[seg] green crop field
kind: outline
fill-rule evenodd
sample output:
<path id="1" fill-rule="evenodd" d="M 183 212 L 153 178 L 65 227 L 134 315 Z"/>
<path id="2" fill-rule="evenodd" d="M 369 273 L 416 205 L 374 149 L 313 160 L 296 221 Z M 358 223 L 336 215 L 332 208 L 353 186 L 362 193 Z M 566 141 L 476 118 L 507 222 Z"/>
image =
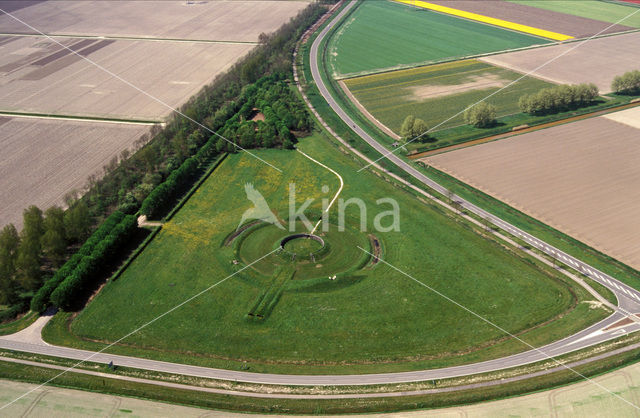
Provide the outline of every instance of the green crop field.
<path id="1" fill-rule="evenodd" d="M 485 53 L 548 43 L 547 40 L 421 9 L 414 9 L 405 5 L 386 1 L 364 1 L 359 5 L 357 10 L 343 23 L 338 31 L 332 38 L 328 48 L 330 68 L 334 76 L 350 75 L 394 67 L 429 63 Z"/>
<path id="2" fill-rule="evenodd" d="M 590 308 L 586 292 L 560 278 L 553 270 L 544 270 L 512 254 L 496 243 L 367 171 L 357 173 L 357 166 L 319 133 L 300 142 L 299 148 L 343 175 L 345 186 L 340 198 L 361 198 L 366 204 L 367 232 L 361 232 L 357 204 L 347 205 L 345 231 L 338 230 L 339 216 L 332 208 L 328 231 L 318 233 L 325 240 L 325 248 L 299 241 L 285 244 L 285 251 L 276 252 L 234 276 L 223 279 L 278 247 L 286 232 L 270 224 L 256 223 L 237 229 L 244 212 L 253 206 L 244 192 L 253 188 L 261 193 L 279 219 L 287 219 L 290 183 L 295 183 L 297 205 L 314 198 L 306 212 L 318 217 L 323 199 L 331 199 L 340 185 L 336 176 L 295 151 L 259 150 L 256 154 L 283 170 L 281 174 L 245 153 L 230 155 L 114 283 L 110 282 L 70 325 L 76 339 L 66 344 L 91 348 L 102 346 L 94 341 L 113 341 L 219 281 L 224 282 L 123 341 L 128 347 L 114 346 L 110 351 L 226 367 L 240 367 L 246 359 L 254 370 L 299 371 L 343 372 L 350 367 L 363 367 L 357 370 L 394 370 L 483 359 L 526 349 L 520 342 L 501 339 L 504 334 L 361 251 L 358 246 L 375 252 L 378 247 L 384 259 L 486 318 L 538 346 L 603 317 L 606 311 Z M 373 229 L 374 218 L 392 207 L 375 200 L 387 197 L 396 198 L 400 211 L 400 231 L 381 232 Z M 562 318 L 531 330 L 532 326 L 565 313 Z M 304 231 L 302 222 L 296 222 L 296 231 Z M 383 226 L 389 226 L 389 217 L 380 220 Z M 369 234 L 375 234 L 379 248 Z M 306 252 L 315 253 L 313 261 Z"/>
<path id="3" fill-rule="evenodd" d="M 425 121 L 430 128 L 434 127 L 462 111 L 468 106 L 497 91 L 523 75 L 512 71 L 473 60 L 466 60 L 348 79 L 343 82 L 357 99 L 375 118 L 398 134 L 403 121 L 410 114 Z M 553 84 L 531 77 L 525 77 L 486 100 L 497 107 L 498 117 L 520 112 L 518 106 L 518 101 L 521 95 L 535 92 Z M 460 114 L 438 127 L 440 129 L 464 124 L 464 116 Z"/>
<path id="4" fill-rule="evenodd" d="M 573 15 L 611 23 L 619 23 L 621 25 L 640 28 L 640 12 L 622 21 L 622 19 L 637 11 L 638 7 L 631 4 L 626 5 L 597 0 L 581 0 L 579 3 L 574 0 L 508 0 L 512 2 L 520 4 Z"/>

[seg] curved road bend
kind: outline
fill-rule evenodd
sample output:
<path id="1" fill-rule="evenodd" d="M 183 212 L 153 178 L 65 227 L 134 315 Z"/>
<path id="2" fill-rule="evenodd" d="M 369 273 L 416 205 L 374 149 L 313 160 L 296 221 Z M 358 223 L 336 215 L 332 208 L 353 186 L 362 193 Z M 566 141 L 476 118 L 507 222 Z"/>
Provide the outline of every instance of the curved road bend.
<path id="1" fill-rule="evenodd" d="M 293 375 L 258 373 L 218 369 L 159 361 L 48 345 L 40 341 L 36 343 L 14 340 L 11 335 L 0 337 L 0 348 L 93 362 L 108 363 L 112 361 L 117 365 L 148 370 L 217 379 L 279 385 L 368 385 L 423 381 L 484 373 L 529 364 L 597 344 L 640 329 L 640 324 L 636 322 L 626 325 L 612 326 L 626 316 L 619 310 L 607 318 L 573 335 L 545 346 L 506 357 L 477 363 L 431 370 L 390 373 L 351 375 Z M 488 219 L 496 225 L 520 237 L 531 245 L 573 267 L 583 271 L 615 293 L 618 298 L 620 307 L 635 312 L 640 312 L 640 293 L 611 277 L 541 241 L 462 199 L 458 198 L 465 209 Z M 357 133 L 380 153 L 385 154 L 389 151 L 364 132 L 336 103 L 330 95 L 319 74 L 317 62 L 319 44 L 333 26 L 356 2 L 352 2 L 324 29 L 312 45 L 311 58 L 313 76 L 323 96 L 340 117 Z M 388 154 L 388 159 L 424 184 L 446 195 L 447 190 L 425 176 L 393 154 Z"/>
<path id="2" fill-rule="evenodd" d="M 464 209 L 490 221 L 494 225 L 518 237 L 530 245 L 565 264 L 579 271 L 608 288 L 618 297 L 620 307 L 630 312 L 640 312 L 640 292 L 570 255 L 546 243 L 476 206 L 458 196 L 453 195 L 454 199 L 460 203 Z M 313 78 L 321 94 L 331 107 L 347 125 L 373 148 L 394 164 L 428 187 L 444 195 L 448 195 L 448 190 L 423 174 L 411 165 L 389 151 L 385 146 L 378 142 L 363 130 L 338 104 L 330 94 L 320 74 L 318 61 L 319 51 L 319 45 L 326 35 L 352 7 L 356 5 L 356 0 L 352 0 L 331 23 L 318 35 L 312 46 L 310 59 Z"/>

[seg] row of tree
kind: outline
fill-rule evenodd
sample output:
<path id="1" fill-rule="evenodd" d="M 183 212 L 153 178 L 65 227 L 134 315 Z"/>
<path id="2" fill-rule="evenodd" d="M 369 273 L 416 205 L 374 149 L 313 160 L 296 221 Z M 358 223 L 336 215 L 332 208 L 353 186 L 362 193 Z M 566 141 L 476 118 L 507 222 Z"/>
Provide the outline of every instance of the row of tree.
<path id="1" fill-rule="evenodd" d="M 31 300 L 31 310 L 41 313 L 51 303 L 60 308 L 67 309 L 75 303 L 76 297 L 92 285 L 99 276 L 100 270 L 108 270 L 109 264 L 119 252 L 121 246 L 131 238 L 137 227 L 137 221 L 134 215 L 126 215 L 120 211 L 116 211 L 105 220 L 84 243 L 80 248 L 52 277 L 48 279 Z"/>
<path id="2" fill-rule="evenodd" d="M 32 213 L 37 209 L 28 208 L 23 231 L 19 234 L 13 226 L 7 226 L 0 234 L 0 298 L 8 303 L 20 294 L 38 289 L 44 277 L 51 274 L 54 270 L 89 233 L 93 219 L 102 219 L 116 209 L 129 214 L 135 213 L 148 195 L 188 159 L 195 156 L 201 166 L 201 158 L 209 158 L 223 152 L 236 150 L 236 146 L 216 136 L 209 136 L 208 130 L 216 132 L 225 126 L 229 118 L 237 114 L 244 102 L 238 98 L 246 91 L 246 86 L 269 74 L 283 74 L 282 78 L 291 78 L 292 54 L 295 44 L 304 31 L 326 11 L 323 2 L 311 4 L 272 35 L 260 35 L 260 44 L 227 72 L 218 77 L 179 109 L 187 118 L 175 114 L 163 128 L 156 126 L 136 142 L 134 153 L 126 150 L 105 165 L 103 176 L 91 176 L 88 180 L 87 190 L 81 202 L 74 204 L 63 215 L 65 249 L 61 243 L 59 214 L 51 216 L 46 229 L 43 221 L 48 217 Z M 291 131 L 278 130 L 278 124 L 256 122 L 261 138 L 286 137 Z M 285 120 L 287 128 L 298 130 L 297 123 L 304 119 L 293 114 L 294 121 Z M 282 105 L 287 106 L 287 98 L 272 109 L 277 115 Z M 257 143 L 252 146 L 265 146 L 262 141 Z M 43 238 L 47 230 L 58 231 L 49 233 Z M 42 224 L 38 227 L 38 218 L 42 219 Z"/>
<path id="3" fill-rule="evenodd" d="M 0 304 L 11 305 L 18 303 L 21 298 L 28 295 L 39 288 L 42 282 L 42 276 L 48 271 L 61 265 L 66 256 L 68 246 L 79 243 L 87 237 L 91 224 L 88 208 L 83 202 L 78 202 L 65 212 L 62 208 L 55 206 L 49 208 L 44 213 L 35 206 L 28 207 L 23 213 L 23 230 L 19 233 L 13 224 L 6 225 L 0 232 Z"/>
<path id="4" fill-rule="evenodd" d="M 613 91 L 620 94 L 631 95 L 636 95 L 640 94 L 640 70 L 633 70 L 635 71 L 630 71 L 620 76 L 616 76 L 613 81 L 611 87 Z"/>
<path id="5" fill-rule="evenodd" d="M 131 240 L 137 228 L 137 218 L 133 215 L 126 215 L 105 237 L 96 244 L 89 255 L 84 255 L 75 268 L 55 289 L 51 294 L 50 300 L 53 305 L 64 310 L 69 310 L 77 306 L 83 293 L 93 288 L 97 279 L 109 271 L 114 259 L 122 252 L 122 247 Z"/>
<path id="6" fill-rule="evenodd" d="M 536 93 L 532 94 L 527 94 L 520 97 L 518 105 L 522 112 L 537 115 L 553 113 L 581 107 L 591 104 L 598 97 L 599 93 L 597 86 L 592 83 L 584 83 L 576 85 L 561 85 L 543 89 Z"/>
<path id="7" fill-rule="evenodd" d="M 561 85 L 543 89 L 536 93 L 521 96 L 518 104 L 521 112 L 536 115 L 549 114 L 590 105 L 599 95 L 599 91 L 596 85 L 592 83 L 585 83 L 576 85 Z M 493 126 L 497 123 L 497 107 L 485 102 L 481 102 L 465 111 L 464 116 L 465 122 L 479 128 L 485 128 Z M 634 70 L 614 78 L 610 89 L 619 94 L 630 95 L 640 95 L 640 70 Z M 427 130 L 426 124 L 412 115 L 408 115 L 401 127 L 401 136 L 406 140 L 419 135 Z M 419 120 L 420 124 L 414 127 Z"/>

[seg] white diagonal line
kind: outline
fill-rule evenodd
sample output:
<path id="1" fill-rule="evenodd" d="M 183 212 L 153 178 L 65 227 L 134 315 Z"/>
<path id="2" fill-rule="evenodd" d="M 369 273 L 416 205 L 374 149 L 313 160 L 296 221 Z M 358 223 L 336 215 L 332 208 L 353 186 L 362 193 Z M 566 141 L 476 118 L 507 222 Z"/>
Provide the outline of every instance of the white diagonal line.
<path id="1" fill-rule="evenodd" d="M 378 260 L 399 273 L 405 276 L 440 296 L 476 317 L 527 346 L 546 357 L 548 359 L 569 370 L 582 378 L 587 380 L 609 393 L 620 399 L 634 408 L 640 410 L 640 407 L 639 407 L 623 398 L 619 395 L 611 391 L 594 380 L 586 376 L 574 369 L 542 351 L 513 334 L 486 318 L 480 315 L 456 301 L 398 268 L 378 257 Z M 368 254 L 375 257 L 376 256 L 358 245 L 359 249 Z"/>
<path id="2" fill-rule="evenodd" d="M 344 186 L 344 182 L 341 176 L 334 170 L 325 165 L 326 164 L 321 163 L 308 155 L 299 149 L 296 150 L 307 158 L 319 165 L 323 167 L 337 176 L 340 182 L 340 186 L 338 190 L 333 198 L 324 211 L 323 214 L 328 212 L 340 194 Z M 309 233 L 314 234 L 317 229 L 321 223 L 323 219 L 322 215 L 319 221 L 318 220 L 312 231 Z"/>
<path id="3" fill-rule="evenodd" d="M 94 352 L 89 356 L 82 360 L 67 368 L 45 382 L 37 386 L 11 401 L 0 408 L 1 410 L 12 404 L 36 390 L 46 385 L 55 379 L 61 376 L 106 350 L 125 339 L 174 311 L 212 289 L 226 281 L 237 274 L 279 250 L 279 248 L 277 248 L 272 251 L 257 259 L 241 268 L 237 271 L 220 280 L 207 288 L 194 295 L 158 316 L 149 321 L 98 351 Z"/>
<path id="4" fill-rule="evenodd" d="M 231 144 L 255 158 L 266 164 L 277 171 L 282 172 L 282 170 L 278 168 L 237 144 L 221 135 L 204 125 L 195 120 L 153 95 L 145 91 L 99 64 L 96 62 L 64 45 L 50 36 L 30 25 L 12 14 L 7 12 L 0 8 L 0 13 L 3 13 L 32 30 L 37 32 L 43 36 L 98 68 L 103 71 L 158 103 L 192 122 L 216 136 Z"/>
<path id="5" fill-rule="evenodd" d="M 433 131 L 444 124 L 470 109 L 502 91 L 539 70 L 540 69 L 553 62 L 570 52 L 578 48 L 609 29 L 632 16 L 640 11 L 639 9 L 601 30 L 597 33 L 579 42 L 574 46 L 566 50 L 555 57 L 545 62 L 534 69 L 514 80 L 478 101 L 460 111 L 417 136 L 402 145 L 405 146 L 414 141 Z M 404 147 L 399 147 L 384 154 L 380 157 L 364 166 L 357 171 L 359 172 L 367 168 L 373 164 L 403 148 Z"/>

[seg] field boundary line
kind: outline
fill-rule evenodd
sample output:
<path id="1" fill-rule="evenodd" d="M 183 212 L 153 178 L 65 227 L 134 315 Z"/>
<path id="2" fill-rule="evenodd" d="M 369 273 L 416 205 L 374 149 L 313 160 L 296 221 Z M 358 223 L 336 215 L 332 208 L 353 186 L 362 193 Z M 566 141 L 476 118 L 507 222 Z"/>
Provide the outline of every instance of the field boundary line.
<path id="1" fill-rule="evenodd" d="M 422 152 L 408 156 L 409 160 L 418 160 L 444 153 L 450 152 L 469 147 L 499 140 L 508 139 L 524 134 L 534 132 L 538 130 L 546 129 L 568 123 L 571 123 L 595 117 L 599 117 L 640 106 L 640 102 L 628 103 L 614 107 L 574 116 L 533 126 L 515 131 L 508 131 L 500 134 L 492 135 L 486 137 L 451 145 L 444 147 Z"/>
<path id="2" fill-rule="evenodd" d="M 534 350 L 548 359 L 553 361 L 559 366 L 571 371 L 580 377 L 592 383 L 596 386 L 616 397 L 639 411 L 640 407 L 625 399 L 621 396 L 610 390 L 601 384 L 579 372 L 570 366 L 558 360 L 554 357 L 547 354 L 543 351 L 506 330 L 493 322 L 463 305 L 432 287 L 415 278 L 409 274 L 380 258 L 379 261 L 401 274 L 438 295 L 493 327 Z M 359 246 L 357 246 L 360 250 L 373 256 L 373 254 Z"/>
<path id="3" fill-rule="evenodd" d="M 367 76 L 380 74 L 403 70 L 407 70 L 434 65 L 448 63 L 473 59 L 477 59 L 516 52 L 524 51 L 534 49 L 556 46 L 560 44 L 569 44 L 582 41 L 587 37 L 581 37 L 568 40 L 561 43 L 550 42 L 496 51 L 457 57 L 452 57 L 399 65 L 391 67 L 387 67 L 361 71 L 354 73 L 340 74 L 335 79 L 336 81 L 345 80 Z M 596 36 L 592 39 L 599 39 L 616 36 L 628 35 L 636 32 L 640 32 L 640 28 L 614 33 L 603 33 Z"/>
<path id="4" fill-rule="evenodd" d="M 160 220 L 164 223 L 169 222 L 173 217 L 187 202 L 191 197 L 200 187 L 211 175 L 222 163 L 228 155 L 228 153 L 223 153 L 210 163 L 210 165 L 201 176 L 187 192 L 167 215 Z"/>
<path id="5" fill-rule="evenodd" d="M 189 39 L 175 38 L 138 37 L 134 36 L 102 35 L 85 35 L 63 34 L 46 34 L 32 33 L 34 34 L 24 33 L 0 32 L 0 36 L 25 37 L 43 37 L 59 38 L 82 39 L 118 40 L 131 41 L 171 42 L 190 43 L 223 44 L 254 45 L 260 45 L 260 42 L 246 41 L 224 40 Z"/>
<path id="6" fill-rule="evenodd" d="M 248 264 L 242 267 L 233 273 L 218 281 L 161 314 L 111 343 L 98 351 L 92 353 L 85 358 L 66 368 L 51 378 L 20 396 L 5 404 L 0 406 L 0 410 L 2 410 L 36 390 L 46 385 L 57 378 L 74 369 L 78 366 L 88 361 L 97 355 L 102 353 L 113 346 L 157 321 L 214 288 L 243 271 L 279 250 L 279 248 L 277 248 Z"/>
<path id="7" fill-rule="evenodd" d="M 232 145 L 236 148 L 241 150 L 274 169 L 279 172 L 283 172 L 281 169 L 264 160 L 253 153 L 221 135 L 175 108 L 165 102 L 142 89 L 89 58 L 80 54 L 69 47 L 52 38 L 52 37 L 39 30 L 1 8 L 0 9 L 0 13 L 3 13 L 20 23 L 50 40 L 101 70 L 148 97 L 179 115 L 192 122 L 221 139 Z"/>
<path id="8" fill-rule="evenodd" d="M 530 35 L 535 35 L 541 37 L 558 41 L 563 41 L 573 39 L 573 36 L 563 34 L 522 24 L 517 23 L 476 13 L 465 11 L 461 9 L 457 9 L 426 2 L 421 0 L 394 0 L 396 2 L 435 11 L 445 14 L 491 25 L 512 30 Z"/>
<path id="9" fill-rule="evenodd" d="M 522 75 L 501 88 L 478 101 L 470 105 L 421 134 L 416 136 L 403 144 L 405 146 L 424 136 L 432 132 L 439 127 L 470 109 L 492 97 L 513 85 L 544 67 L 585 44 L 600 34 L 632 16 L 640 12 L 640 7 L 637 10 L 614 23 L 606 27 L 599 32 L 577 43 L 572 47 L 567 49 L 556 56 L 546 61 L 535 68 Z M 404 147 L 399 147 L 394 150 L 388 151 L 373 162 L 376 162 L 385 158 Z M 359 172 L 367 168 L 370 164 L 368 164 L 358 170 Z"/>
<path id="10" fill-rule="evenodd" d="M 132 120 L 113 118 L 100 117 L 82 116 L 62 115 L 50 114 L 24 113 L 9 111 L 4 111 L 0 110 L 0 116 L 5 116 L 15 118 L 27 118 L 45 120 L 65 120 L 85 122 L 107 123 L 133 125 L 152 125 L 163 124 L 163 122 L 159 120 L 155 121 L 137 120 Z"/>
<path id="11" fill-rule="evenodd" d="M 362 112 L 364 116 L 381 129 L 381 130 L 394 139 L 399 140 L 402 138 L 387 126 L 380 121 L 371 114 L 362 103 L 358 100 L 354 94 L 343 80 L 338 80 L 337 82 L 344 92 L 348 98 L 352 101 L 356 108 Z"/>
<path id="12" fill-rule="evenodd" d="M 296 150 L 307 158 L 319 165 L 328 170 L 338 177 L 340 182 L 340 186 L 337 192 L 327 207 L 322 214 L 328 213 L 328 212 L 342 191 L 344 186 L 344 182 L 342 177 L 334 170 L 330 168 L 324 164 L 316 160 L 305 153 L 299 149 Z M 322 215 L 321 218 L 316 224 L 311 232 L 312 235 L 317 229 L 323 220 Z"/>

